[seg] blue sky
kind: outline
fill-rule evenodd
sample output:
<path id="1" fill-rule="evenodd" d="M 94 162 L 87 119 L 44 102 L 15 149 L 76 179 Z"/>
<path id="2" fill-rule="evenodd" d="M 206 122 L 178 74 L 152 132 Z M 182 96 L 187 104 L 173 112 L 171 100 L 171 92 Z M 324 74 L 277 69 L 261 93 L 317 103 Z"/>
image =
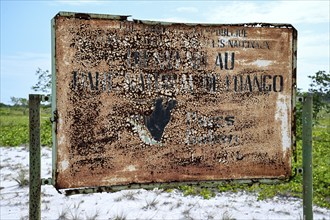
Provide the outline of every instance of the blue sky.
<path id="1" fill-rule="evenodd" d="M 30 87 L 37 82 L 36 71 L 39 67 L 44 70 L 51 70 L 51 47 L 50 20 L 60 11 L 65 11 L 122 15 L 132 15 L 134 19 L 182 22 L 205 23 L 241 23 L 254 22 L 291 23 L 298 31 L 298 87 L 307 90 L 310 80 L 306 77 L 320 70 L 329 71 L 330 55 L 329 36 L 330 4 L 328 0 L 320 1 L 124 1 L 74 0 L 70 1 L 66 0 L 31 1 L 0 0 L 1 6 L 1 102 L 10 104 L 10 96 L 27 98 L 29 93 L 33 93 Z"/>

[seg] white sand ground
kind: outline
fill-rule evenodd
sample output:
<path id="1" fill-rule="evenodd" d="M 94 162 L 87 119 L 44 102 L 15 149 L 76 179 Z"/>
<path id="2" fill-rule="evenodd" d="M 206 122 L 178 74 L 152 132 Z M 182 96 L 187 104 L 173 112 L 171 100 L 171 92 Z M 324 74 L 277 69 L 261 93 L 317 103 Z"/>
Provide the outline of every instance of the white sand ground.
<path id="1" fill-rule="evenodd" d="M 206 200 L 199 196 L 183 196 L 181 192 L 176 190 L 170 193 L 155 189 L 156 190 L 148 191 L 143 189 L 137 190 L 127 190 L 114 193 L 99 193 L 84 195 L 65 196 L 59 193 L 51 186 L 42 186 L 42 209 L 41 213 L 42 219 L 263 219 L 303 219 L 302 210 L 302 200 L 297 198 L 285 197 L 277 197 L 263 201 L 257 201 L 257 196 L 253 194 L 243 192 L 233 193 L 219 193 L 213 198 Z M 0 203 L 1 207 L 0 212 L 0 220 L 15 219 L 28 219 L 28 207 L 29 201 L 28 186 L 20 187 L 15 179 L 19 179 L 19 174 L 24 174 L 27 180 L 28 176 L 29 153 L 27 149 L 23 147 L 0 147 Z M 51 176 L 51 150 L 48 148 L 42 148 L 42 178 L 47 178 Z M 314 219 L 330 219 L 330 210 L 313 206 Z"/>

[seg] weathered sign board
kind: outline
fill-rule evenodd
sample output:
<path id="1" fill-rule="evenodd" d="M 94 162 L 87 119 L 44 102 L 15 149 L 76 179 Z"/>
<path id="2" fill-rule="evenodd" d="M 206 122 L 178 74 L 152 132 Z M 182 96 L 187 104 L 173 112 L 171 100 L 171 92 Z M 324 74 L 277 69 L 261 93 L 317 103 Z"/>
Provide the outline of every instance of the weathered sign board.
<path id="1" fill-rule="evenodd" d="M 53 98 L 54 117 L 57 123 L 54 130 L 55 184 L 57 189 L 69 188 L 126 185 L 134 183 L 160 183 L 176 181 L 209 181 L 235 179 L 285 179 L 291 176 L 291 159 L 294 142 L 294 98 L 296 79 L 296 49 L 297 31 L 289 24 L 189 24 L 167 23 L 135 20 L 129 21 L 123 16 L 66 13 L 61 12 L 53 20 L 53 75 L 54 79 Z"/>

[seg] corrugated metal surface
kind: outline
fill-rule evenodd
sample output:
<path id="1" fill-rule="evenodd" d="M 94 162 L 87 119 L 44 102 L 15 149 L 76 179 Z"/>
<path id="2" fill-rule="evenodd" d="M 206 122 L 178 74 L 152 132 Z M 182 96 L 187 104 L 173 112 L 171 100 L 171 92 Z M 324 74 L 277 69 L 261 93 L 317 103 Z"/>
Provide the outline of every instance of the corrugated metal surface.
<path id="1" fill-rule="evenodd" d="M 294 104 L 296 31 L 291 25 L 279 24 L 228 24 L 210 25 L 163 23 L 133 20 L 129 21 L 125 20 L 127 16 L 77 15 L 70 13 L 62 13 L 55 17 L 56 104 L 57 114 L 56 153 L 56 188 L 66 188 L 108 186 L 141 183 L 184 181 L 219 180 L 228 179 L 288 178 L 291 174 L 291 158 L 294 133 L 292 124 Z"/>

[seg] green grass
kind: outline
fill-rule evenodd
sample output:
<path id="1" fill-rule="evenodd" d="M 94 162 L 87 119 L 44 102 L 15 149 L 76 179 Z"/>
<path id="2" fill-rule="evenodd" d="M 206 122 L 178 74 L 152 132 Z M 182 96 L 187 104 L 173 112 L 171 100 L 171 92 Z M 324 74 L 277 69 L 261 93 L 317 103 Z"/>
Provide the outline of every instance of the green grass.
<path id="1" fill-rule="evenodd" d="M 330 113 L 324 115 L 317 125 L 313 128 L 313 166 L 314 202 L 323 206 L 330 208 Z"/>
<path id="2" fill-rule="evenodd" d="M 29 114 L 28 109 L 21 107 L 0 107 L 0 146 L 12 146 L 27 145 L 29 142 Z M 51 114 L 50 108 L 41 108 L 41 145 L 46 146 L 51 146 L 52 143 L 51 124 L 50 120 Z"/>

